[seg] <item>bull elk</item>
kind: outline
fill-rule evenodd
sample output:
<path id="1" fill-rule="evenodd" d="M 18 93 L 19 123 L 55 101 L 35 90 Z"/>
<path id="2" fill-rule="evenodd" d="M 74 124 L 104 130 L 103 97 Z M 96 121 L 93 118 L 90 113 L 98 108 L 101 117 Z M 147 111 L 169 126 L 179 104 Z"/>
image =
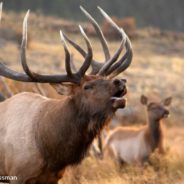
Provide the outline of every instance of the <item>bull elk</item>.
<path id="1" fill-rule="evenodd" d="M 113 130 L 105 140 L 104 151 L 108 148 L 109 148 L 115 158 L 118 162 L 119 163 L 137 164 L 141 164 L 148 159 L 151 153 L 157 148 L 158 148 L 160 153 L 164 153 L 163 142 L 163 130 L 161 124 L 161 119 L 166 118 L 169 114 L 169 112 L 165 106 L 169 106 L 171 103 L 172 98 L 171 97 L 167 98 L 159 103 L 153 102 L 148 102 L 148 98 L 142 94 L 141 99 L 141 103 L 147 107 L 148 119 L 147 125 L 142 128 L 119 127 Z"/>
<path id="2" fill-rule="evenodd" d="M 58 173 L 63 171 L 67 166 L 77 164 L 84 158 L 85 154 L 95 137 L 105 125 L 106 120 L 112 116 L 116 109 L 125 107 L 125 100 L 123 97 L 126 93 L 125 79 L 112 79 L 125 70 L 130 64 L 132 60 L 132 49 L 130 41 L 122 29 L 118 27 L 102 9 L 98 8 L 102 14 L 121 35 L 121 43 L 115 54 L 111 57 L 107 43 L 100 28 L 97 23 L 93 18 L 85 9 L 81 7 L 82 11 L 92 24 L 95 29 L 103 48 L 106 63 L 98 62 L 93 59 L 93 51 L 89 39 L 80 25 L 80 30 L 87 46 L 87 52 L 61 32 L 60 34 L 65 53 L 65 64 L 66 74 L 48 75 L 44 75 L 33 72 L 29 67 L 26 60 L 27 23 L 29 12 L 26 15 L 23 22 L 23 35 L 21 47 L 21 64 L 25 73 L 17 72 L 0 63 L 0 75 L 16 81 L 43 83 L 50 83 L 56 90 L 59 94 L 66 95 L 61 99 L 51 99 L 37 94 L 25 92 L 13 96 L 0 104 L 0 114 L 1 118 L 0 127 L 0 175 L 4 175 L 17 176 L 18 181 L 10 181 L 11 184 L 44 184 L 48 183 L 52 184 L 56 184 L 60 177 Z M 71 55 L 68 48 L 66 41 L 75 47 L 84 58 L 84 62 L 78 71 L 74 73 L 71 69 L 70 64 Z M 91 64 L 92 71 L 89 75 L 85 74 Z M 125 54 L 120 57 L 123 47 L 127 48 Z"/>

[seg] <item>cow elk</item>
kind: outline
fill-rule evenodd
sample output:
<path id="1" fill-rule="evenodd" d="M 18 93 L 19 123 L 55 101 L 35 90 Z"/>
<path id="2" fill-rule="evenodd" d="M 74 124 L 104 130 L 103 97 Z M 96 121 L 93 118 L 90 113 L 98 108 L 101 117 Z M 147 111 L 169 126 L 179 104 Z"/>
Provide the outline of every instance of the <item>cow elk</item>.
<path id="1" fill-rule="evenodd" d="M 0 63 L 0 75 L 16 81 L 43 83 L 49 83 L 56 89 L 58 93 L 64 95 L 61 99 L 51 99 L 37 94 L 25 92 L 13 96 L 0 104 L 0 114 L 1 118 L 0 127 L 0 176 L 6 175 L 17 176 L 18 180 L 9 182 L 12 184 L 56 184 L 60 177 L 62 172 L 67 166 L 77 164 L 84 158 L 85 154 L 95 137 L 105 125 L 106 120 L 112 116 L 116 109 L 125 107 L 125 100 L 123 97 L 126 93 L 125 79 L 112 79 L 129 67 L 132 60 L 132 50 L 130 41 L 122 29 L 119 28 L 103 10 L 99 8 L 102 14 L 121 35 L 121 42 L 120 46 L 111 58 L 107 43 L 100 28 L 97 23 L 86 10 L 81 7 L 82 12 L 85 14 L 94 27 L 101 43 L 104 53 L 106 62 L 104 63 L 93 60 L 93 51 L 89 40 L 81 26 L 80 30 L 87 46 L 87 52 L 61 32 L 60 31 L 61 38 L 65 53 L 65 64 L 66 74 L 48 75 L 44 75 L 33 72 L 29 67 L 26 60 L 27 23 L 29 12 L 26 15 L 23 22 L 23 35 L 21 49 L 21 64 L 25 73 L 17 72 Z M 84 62 L 77 72 L 72 72 L 70 65 L 70 60 L 71 56 L 66 41 L 75 47 L 84 58 Z M 85 74 L 90 66 L 92 66 L 92 70 L 91 74 Z M 127 48 L 125 54 L 120 57 L 123 47 Z"/>
<path id="2" fill-rule="evenodd" d="M 107 137 L 105 141 L 104 148 L 103 147 L 104 151 L 108 148 L 111 153 L 112 153 L 114 157 L 118 162 L 119 164 L 123 163 L 134 164 L 143 164 L 144 161 L 148 160 L 149 156 L 157 147 L 160 153 L 164 153 L 163 144 L 163 130 L 161 124 L 161 119 L 168 117 L 169 113 L 168 109 L 165 107 L 170 105 L 171 103 L 172 98 L 171 97 L 167 98 L 159 103 L 153 102 L 148 102 L 148 98 L 147 97 L 142 95 L 141 98 L 141 103 L 146 106 L 148 115 L 148 120 L 147 125 L 141 128 L 125 127 L 119 127 L 114 129 Z"/>

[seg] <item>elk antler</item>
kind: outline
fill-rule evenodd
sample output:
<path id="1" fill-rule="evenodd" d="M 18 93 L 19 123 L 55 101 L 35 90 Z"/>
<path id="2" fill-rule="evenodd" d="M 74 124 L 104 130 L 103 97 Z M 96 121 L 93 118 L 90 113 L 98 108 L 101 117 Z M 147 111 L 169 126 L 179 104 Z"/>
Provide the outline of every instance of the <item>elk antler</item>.
<path id="1" fill-rule="evenodd" d="M 30 82 L 51 83 L 59 83 L 63 82 L 80 83 L 81 78 L 85 75 L 85 73 L 88 69 L 91 63 L 93 55 L 92 48 L 89 40 L 82 27 L 80 26 L 79 25 L 80 31 L 86 43 L 88 52 L 84 54 L 85 60 L 78 72 L 74 73 L 73 74 L 71 68 L 70 64 L 71 56 L 64 37 L 62 31 L 60 31 L 61 41 L 62 41 L 65 53 L 65 65 L 66 73 L 68 74 L 58 75 L 44 75 L 36 73 L 30 70 L 27 63 L 26 59 L 26 55 L 27 35 L 27 23 L 29 15 L 29 9 L 28 11 L 24 18 L 23 25 L 23 32 L 21 48 L 20 54 L 21 56 L 21 62 L 23 69 L 25 73 L 16 72 L 16 71 L 10 69 L 4 65 L 5 64 L 0 63 L 0 75 L 14 80 L 26 82 Z M 2 3 L 0 3 L 0 19 L 1 17 L 2 7 Z"/>
<path id="2" fill-rule="evenodd" d="M 111 26 L 117 30 L 121 35 L 122 38 L 120 46 L 115 53 L 113 57 L 110 57 L 110 54 L 106 39 L 105 38 L 98 24 L 92 16 L 82 7 L 80 7 L 82 11 L 86 16 L 92 24 L 100 40 L 104 53 L 106 63 L 101 63 L 94 60 L 92 60 L 92 70 L 91 74 L 96 74 L 104 76 L 106 76 L 110 75 L 111 78 L 114 77 L 125 70 L 131 63 L 133 55 L 131 43 L 128 37 L 125 33 L 122 28 L 119 28 L 111 18 L 99 7 L 98 8 L 105 19 L 109 22 Z M 71 40 L 65 35 L 64 35 L 67 41 L 84 57 L 86 53 L 82 48 Z M 119 57 L 122 52 L 124 45 L 126 49 L 126 53 L 118 60 Z"/>

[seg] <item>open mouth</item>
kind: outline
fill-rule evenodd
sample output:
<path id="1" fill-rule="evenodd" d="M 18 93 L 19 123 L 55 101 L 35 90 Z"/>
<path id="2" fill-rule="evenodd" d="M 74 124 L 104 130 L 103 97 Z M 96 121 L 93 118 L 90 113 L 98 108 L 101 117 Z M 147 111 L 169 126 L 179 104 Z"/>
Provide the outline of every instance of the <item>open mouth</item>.
<path id="1" fill-rule="evenodd" d="M 127 92 L 127 90 L 125 89 L 120 89 L 122 90 L 118 90 L 112 97 L 117 98 L 123 97 Z"/>
<path id="2" fill-rule="evenodd" d="M 127 92 L 126 88 L 119 90 L 111 97 L 112 102 L 113 101 L 112 105 L 114 109 L 123 108 L 125 107 L 126 103 L 126 99 L 123 98 L 123 97 Z"/>

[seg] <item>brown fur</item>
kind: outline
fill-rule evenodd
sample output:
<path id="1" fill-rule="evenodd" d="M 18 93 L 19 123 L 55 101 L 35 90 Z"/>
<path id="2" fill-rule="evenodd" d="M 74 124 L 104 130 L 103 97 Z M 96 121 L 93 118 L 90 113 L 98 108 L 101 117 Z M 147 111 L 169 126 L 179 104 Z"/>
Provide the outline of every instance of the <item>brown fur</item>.
<path id="1" fill-rule="evenodd" d="M 117 108 L 122 107 L 124 101 L 117 97 L 118 103 L 116 100 L 116 94 L 122 91 L 121 97 L 126 93 L 125 85 L 122 79 L 117 87 L 114 80 L 109 80 L 98 77 L 86 77 L 79 86 L 70 84 L 55 85 L 56 90 L 61 94 L 63 93 L 69 95 L 57 100 L 44 97 L 43 96 L 31 93 L 24 93 L 13 96 L 0 104 L 0 112 L 1 116 L 0 129 L 0 175 L 16 175 L 19 180 L 17 181 L 11 181 L 12 184 L 41 184 L 45 183 L 50 184 L 56 184 L 60 176 L 59 172 L 63 172 L 66 167 L 70 165 L 78 164 L 84 157 L 95 136 L 99 134 L 109 118 L 111 117 Z"/>
<path id="2" fill-rule="evenodd" d="M 159 152 L 159 153 L 163 153 L 165 152 L 164 149 L 163 142 L 164 134 L 163 129 L 161 123 L 162 122 L 157 123 L 159 124 L 158 127 L 154 127 L 154 128 L 156 132 L 156 134 L 152 136 L 152 131 L 154 130 L 151 130 L 149 126 L 146 126 L 144 131 L 145 133 L 144 132 L 145 141 L 147 144 L 151 146 L 152 151 L 154 151 L 157 147 Z"/>

